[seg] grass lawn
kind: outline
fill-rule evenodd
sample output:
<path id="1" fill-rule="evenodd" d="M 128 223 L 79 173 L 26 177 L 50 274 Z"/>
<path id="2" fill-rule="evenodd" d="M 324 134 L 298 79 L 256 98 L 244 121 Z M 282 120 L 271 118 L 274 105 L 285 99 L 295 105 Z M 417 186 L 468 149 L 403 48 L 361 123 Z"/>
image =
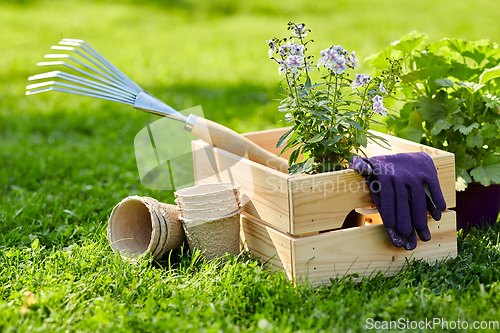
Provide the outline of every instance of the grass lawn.
<path id="1" fill-rule="evenodd" d="M 47 1 L 0 1 L 0 209 L 0 331 L 82 331 L 271 332 L 364 331 L 367 319 L 396 321 L 400 318 L 416 321 L 435 318 L 451 321 L 467 321 L 470 329 L 475 321 L 498 321 L 500 317 L 500 227 L 458 234 L 459 256 L 442 263 L 411 262 L 396 276 L 389 278 L 377 275 L 372 280 L 355 283 L 349 278 L 332 280 L 332 285 L 323 287 L 295 286 L 279 273 L 268 271 L 265 265 L 243 253 L 225 263 L 215 261 L 208 263 L 186 250 L 175 252 L 163 261 L 133 265 L 124 262 L 110 250 L 106 236 L 107 219 L 114 205 L 129 194 L 150 196 L 172 204 L 172 192 L 148 190 L 141 185 L 134 155 L 134 136 L 145 126 L 159 118 L 123 105 L 83 97 L 52 93 L 28 97 L 24 96 L 28 76 L 45 71 L 35 66 L 61 37 L 84 39 L 147 90 L 179 110 L 201 104 L 207 117 L 241 132 L 284 126 L 276 109 L 279 95 L 277 66 L 267 58 L 266 39 L 284 36 L 287 21 L 305 22 L 313 31 L 314 51 L 337 43 L 356 52 L 360 60 L 380 50 L 389 43 L 412 30 L 426 32 L 435 40 L 445 37 L 461 37 L 473 40 L 484 38 L 500 42 L 496 1 L 422 1 L 400 0 L 307 2 L 303 1 L 195 1 Z M 34 301 L 26 295 L 26 291 L 34 294 Z"/>

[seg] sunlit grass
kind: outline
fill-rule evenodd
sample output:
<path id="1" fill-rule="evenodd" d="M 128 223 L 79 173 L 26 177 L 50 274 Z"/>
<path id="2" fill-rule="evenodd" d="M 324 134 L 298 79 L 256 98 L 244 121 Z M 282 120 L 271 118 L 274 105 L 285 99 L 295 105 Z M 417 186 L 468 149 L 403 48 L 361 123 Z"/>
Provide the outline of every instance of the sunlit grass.
<path id="1" fill-rule="evenodd" d="M 282 275 L 267 271 L 263 265 L 245 254 L 224 264 L 220 262 L 205 263 L 186 251 L 173 253 L 170 261 L 132 265 L 123 262 L 111 252 L 104 232 L 112 206 L 128 195 L 148 195 L 165 202 L 172 202 L 172 192 L 147 190 L 141 185 L 135 160 L 133 140 L 140 129 L 159 118 L 120 104 L 55 93 L 24 97 L 28 76 L 45 71 L 35 66 L 61 37 L 84 38 L 134 80 L 156 96 L 178 109 L 201 105 L 206 116 L 240 132 L 260 130 L 281 126 L 277 105 L 279 76 L 275 63 L 268 59 L 265 39 L 284 35 L 287 21 L 305 22 L 313 30 L 314 52 L 333 44 L 340 44 L 363 59 L 411 30 L 426 32 L 434 39 L 445 37 L 500 40 L 495 1 L 333 1 L 329 2 L 251 1 L 75 1 L 25 1 L 0 2 L 0 214 L 0 331 L 8 331 L 234 331 L 363 331 L 366 319 L 393 320 L 403 317 L 413 320 L 436 317 L 466 320 L 492 320 L 498 318 L 499 286 L 498 228 L 459 236 L 459 256 L 445 263 L 431 264 L 416 262 L 392 278 L 375 277 L 372 282 L 355 283 L 348 279 L 334 280 L 331 287 L 295 286 Z M 29 291 L 35 295 L 36 302 L 23 314 L 24 294 Z"/>

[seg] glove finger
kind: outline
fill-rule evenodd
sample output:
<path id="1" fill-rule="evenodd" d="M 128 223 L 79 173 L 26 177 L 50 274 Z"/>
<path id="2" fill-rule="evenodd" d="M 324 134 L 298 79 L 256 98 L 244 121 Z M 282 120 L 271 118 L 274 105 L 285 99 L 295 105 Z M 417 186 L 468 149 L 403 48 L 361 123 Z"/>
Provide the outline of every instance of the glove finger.
<path id="1" fill-rule="evenodd" d="M 427 210 L 427 205 L 426 196 L 423 183 L 412 182 L 410 186 L 411 191 L 409 193 L 411 220 L 414 228 L 418 234 L 419 238 L 425 241 L 430 240 L 430 231 L 428 227 Z"/>
<path id="2" fill-rule="evenodd" d="M 406 242 L 404 246 L 406 250 L 408 250 L 410 251 L 415 249 L 417 245 L 417 240 L 416 235 L 414 229 L 411 234 L 406 238 Z"/>
<path id="3" fill-rule="evenodd" d="M 378 210 L 381 216 L 383 223 L 386 228 L 397 228 L 397 220 L 395 200 L 395 194 L 393 185 L 391 180 L 386 178 L 387 177 L 380 176 L 376 184 L 379 188 L 379 191 L 375 193 L 372 192 L 372 197 L 373 197 Z M 370 184 L 372 189 L 376 187 L 375 184 Z"/>
<path id="4" fill-rule="evenodd" d="M 429 192 L 434 203 L 436 208 L 443 212 L 446 208 L 446 203 L 443 196 L 439 182 L 436 168 L 432 159 L 427 153 L 421 152 L 419 153 L 415 153 L 421 156 L 422 166 L 422 171 L 424 176 L 423 180 L 427 183 Z"/>
<path id="5" fill-rule="evenodd" d="M 392 243 L 395 247 L 403 247 L 406 243 L 406 239 L 399 234 L 395 228 L 387 228 L 386 226 L 386 230 L 389 237 Z"/>
<path id="6" fill-rule="evenodd" d="M 433 203 L 437 210 L 442 211 L 446 210 L 447 205 L 446 204 L 444 197 L 442 193 L 440 185 L 439 180 L 437 177 L 437 173 L 435 171 L 435 176 L 432 176 L 432 175 L 428 173 L 424 179 L 425 183 L 426 181 L 426 186 L 431 197 Z"/>
<path id="7" fill-rule="evenodd" d="M 435 207 L 432 201 L 428 195 L 426 195 L 426 202 L 428 210 L 432 217 L 435 221 L 439 221 L 441 219 L 442 213 L 440 210 Z"/>
<path id="8" fill-rule="evenodd" d="M 371 176 L 373 173 L 373 169 L 371 165 L 368 161 L 367 159 L 364 159 L 357 156 L 354 156 L 349 168 L 353 169 L 358 172 L 361 176 L 366 177 Z"/>
<path id="9" fill-rule="evenodd" d="M 400 182 L 394 182 L 395 194 L 395 204 L 397 224 L 396 228 L 399 234 L 405 237 L 409 236 L 413 229 L 410 212 L 409 204 L 408 200 L 409 200 L 408 188 L 404 183 Z"/>

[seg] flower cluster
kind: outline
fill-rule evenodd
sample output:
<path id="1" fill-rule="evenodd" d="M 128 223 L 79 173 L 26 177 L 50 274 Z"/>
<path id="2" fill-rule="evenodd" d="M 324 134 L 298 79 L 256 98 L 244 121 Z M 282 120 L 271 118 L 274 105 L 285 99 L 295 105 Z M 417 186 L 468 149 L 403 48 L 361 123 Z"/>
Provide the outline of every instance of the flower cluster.
<path id="1" fill-rule="evenodd" d="M 293 24 L 289 25 L 291 28 L 293 36 L 300 38 L 307 36 L 307 32 L 306 25 L 303 23 L 299 24 Z"/>
<path id="2" fill-rule="evenodd" d="M 279 69 L 279 74 L 288 73 L 297 74 L 299 70 L 312 70 L 309 66 L 309 62 L 304 54 L 305 46 L 306 45 L 297 43 L 294 39 L 290 39 L 286 44 L 277 46 L 277 40 L 268 40 L 267 43 L 269 45 L 269 49 L 268 53 L 270 58 L 276 60 L 280 66 Z M 274 54 L 280 57 L 273 57 Z"/>
<path id="3" fill-rule="evenodd" d="M 390 89 L 394 84 L 392 76 L 373 77 L 366 74 L 356 74 L 354 80 L 349 77 L 349 71 L 359 68 L 354 50 L 350 53 L 339 45 L 333 45 L 321 51 L 318 63 L 315 67 L 320 72 L 326 70 L 326 74 L 319 75 L 321 82 L 313 82 L 312 56 L 307 54 L 307 44 L 313 41 L 304 38 L 310 30 L 303 24 L 289 23 L 290 37 L 280 39 L 276 38 L 267 41 L 269 48 L 269 57 L 279 63 L 279 73 L 285 76 L 287 97 L 281 101 L 279 108 L 280 112 L 286 112 L 285 121 L 294 123 L 294 126 L 279 139 L 277 147 L 284 145 L 283 151 L 292 149 L 289 159 L 290 173 L 311 173 L 335 170 L 346 166 L 347 161 L 360 151 L 362 147 L 366 147 L 368 140 L 376 141 L 382 139 L 368 132 L 370 122 L 374 114 L 387 115 L 387 109 L 384 105 L 384 98 L 387 94 L 386 84 Z M 307 156 L 300 162 L 300 156 Z"/>
<path id="4" fill-rule="evenodd" d="M 375 95 L 372 99 L 373 107 L 373 112 L 379 114 L 383 116 L 386 116 L 387 114 L 387 110 L 383 103 L 383 97 L 379 95 Z"/>
<path id="5" fill-rule="evenodd" d="M 318 61 L 318 66 L 323 66 L 336 73 L 337 74 L 343 74 L 349 67 L 355 69 L 358 67 L 357 62 L 358 61 L 355 57 L 355 53 L 354 51 L 350 54 L 339 45 L 334 45 L 327 49 L 320 51 L 321 57 Z"/>
<path id="6" fill-rule="evenodd" d="M 351 87 L 353 91 L 354 91 L 360 87 L 364 87 L 368 85 L 372 80 L 372 79 L 371 75 L 365 74 L 356 74 L 356 77 L 354 81 L 352 82 Z"/>

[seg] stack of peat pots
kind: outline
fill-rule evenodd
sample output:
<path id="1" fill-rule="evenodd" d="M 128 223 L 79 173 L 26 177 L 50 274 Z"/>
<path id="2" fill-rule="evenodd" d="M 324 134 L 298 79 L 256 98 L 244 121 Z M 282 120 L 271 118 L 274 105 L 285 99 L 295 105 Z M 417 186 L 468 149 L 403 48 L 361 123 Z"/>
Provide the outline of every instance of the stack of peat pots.
<path id="1" fill-rule="evenodd" d="M 239 186 L 229 183 L 216 183 L 214 184 L 206 184 L 183 189 L 175 192 L 176 202 L 180 209 L 181 214 L 180 219 L 182 223 L 188 243 L 190 249 L 198 248 L 207 260 L 223 257 L 225 253 L 229 253 L 233 255 L 238 255 L 240 251 L 239 237 L 240 231 L 240 216 L 241 208 Z"/>

